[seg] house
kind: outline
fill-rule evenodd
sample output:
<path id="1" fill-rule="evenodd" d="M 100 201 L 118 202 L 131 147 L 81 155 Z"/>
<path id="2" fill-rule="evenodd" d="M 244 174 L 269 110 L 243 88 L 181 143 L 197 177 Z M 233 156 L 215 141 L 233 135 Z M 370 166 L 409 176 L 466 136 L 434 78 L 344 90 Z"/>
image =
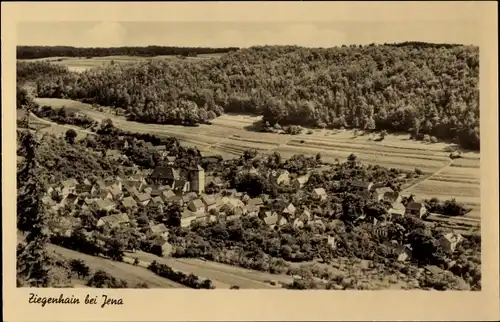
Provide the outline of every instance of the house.
<path id="1" fill-rule="evenodd" d="M 260 207 L 264 205 L 264 202 L 262 198 L 258 197 L 257 197 L 249 200 L 247 204 L 251 206 Z"/>
<path id="2" fill-rule="evenodd" d="M 403 245 L 396 248 L 397 261 L 402 262 L 404 262 L 411 259 L 412 255 L 412 250 L 410 245 L 408 244 L 404 245 Z"/>
<path id="3" fill-rule="evenodd" d="M 370 192 L 373 186 L 373 184 L 372 182 L 360 181 L 352 181 L 351 180 L 350 185 L 353 189 L 354 190 L 358 192 Z"/>
<path id="4" fill-rule="evenodd" d="M 276 206 L 278 210 L 278 212 L 285 215 L 294 216 L 296 212 L 296 208 L 292 203 L 288 203 L 283 200 L 278 200 L 276 201 L 277 205 Z"/>
<path id="5" fill-rule="evenodd" d="M 79 195 L 80 194 L 86 193 L 91 194 L 92 192 L 92 185 L 81 184 L 77 184 L 75 187 L 75 193 Z"/>
<path id="6" fill-rule="evenodd" d="M 447 233 L 441 236 L 440 240 L 441 246 L 448 252 L 454 252 L 456 248 L 456 247 L 463 239 L 462 235 L 458 234 L 451 233 Z"/>
<path id="7" fill-rule="evenodd" d="M 163 199 L 159 196 L 152 198 L 151 199 L 147 206 L 150 209 L 154 209 L 160 212 L 163 212 L 163 208 L 164 204 Z"/>
<path id="8" fill-rule="evenodd" d="M 293 227 L 299 229 L 303 227 L 304 225 L 304 223 L 301 219 L 297 218 L 295 220 L 294 218 L 293 224 L 292 222 Z"/>
<path id="9" fill-rule="evenodd" d="M 290 183 L 289 172 L 286 170 L 279 170 L 277 171 L 273 171 L 270 176 L 269 178 L 273 184 L 274 183 L 276 185 L 287 185 Z"/>
<path id="10" fill-rule="evenodd" d="M 124 207 L 128 209 L 131 209 L 137 207 L 137 204 L 133 197 L 129 196 L 130 197 L 123 198 L 121 202 Z"/>
<path id="11" fill-rule="evenodd" d="M 98 193 L 97 194 L 97 198 L 102 199 L 113 200 L 113 195 L 107 190 L 103 190 Z"/>
<path id="12" fill-rule="evenodd" d="M 182 194 L 187 192 L 191 190 L 190 187 L 190 182 L 183 179 L 177 179 L 179 180 L 174 180 L 171 185 L 172 189 L 174 192 Z"/>
<path id="13" fill-rule="evenodd" d="M 145 176 L 139 173 L 137 173 L 128 177 L 128 181 L 139 182 L 145 184 L 146 184 Z"/>
<path id="14" fill-rule="evenodd" d="M 174 187 L 174 183 L 176 180 L 180 180 L 181 178 L 180 174 L 178 170 L 173 168 L 174 167 L 156 167 L 153 171 L 149 178 L 151 182 L 152 182 L 159 185 L 162 184 L 170 185 L 173 189 Z"/>
<path id="15" fill-rule="evenodd" d="M 159 224 L 150 226 L 148 230 L 148 233 L 152 235 L 158 235 L 165 239 L 166 240 L 168 240 L 169 234 L 168 228 L 162 223 Z"/>
<path id="16" fill-rule="evenodd" d="M 145 206 L 150 202 L 151 196 L 145 193 L 138 193 L 134 195 L 134 197 L 135 201 L 139 204 Z"/>
<path id="17" fill-rule="evenodd" d="M 124 180 L 122 183 L 123 189 L 128 190 L 131 188 L 134 188 L 139 191 L 142 189 L 143 189 L 146 184 L 143 180 Z"/>
<path id="18" fill-rule="evenodd" d="M 327 196 L 326 190 L 323 188 L 317 188 L 313 190 L 313 198 L 317 200 L 322 200 L 320 201 L 326 200 Z"/>
<path id="19" fill-rule="evenodd" d="M 208 176 L 206 178 L 206 187 L 211 184 L 215 185 L 217 187 L 222 188 L 225 184 L 221 178 L 217 176 L 216 177 Z"/>
<path id="20" fill-rule="evenodd" d="M 414 202 L 410 202 L 406 207 L 405 215 L 410 215 L 415 216 L 421 218 L 426 214 L 427 214 L 427 210 L 424 204 L 422 203 Z"/>
<path id="21" fill-rule="evenodd" d="M 189 202 L 187 207 L 188 207 L 189 210 L 193 212 L 201 212 L 205 210 L 205 206 L 203 202 L 199 199 L 194 199 Z"/>
<path id="22" fill-rule="evenodd" d="M 112 214 L 114 215 L 105 216 L 100 218 L 97 223 L 97 227 L 105 226 L 105 225 L 111 228 L 118 227 L 122 225 L 127 224 L 130 222 L 128 215 L 124 214 Z"/>
<path id="23" fill-rule="evenodd" d="M 173 198 L 177 197 L 173 190 L 164 190 L 161 195 L 163 199 L 165 202 L 169 202 L 173 200 Z"/>
<path id="24" fill-rule="evenodd" d="M 121 199 L 123 195 L 122 191 L 119 186 L 120 185 L 113 185 L 112 187 L 108 188 L 108 190 L 112 196 L 112 200 L 113 199 L 117 201 Z"/>
<path id="25" fill-rule="evenodd" d="M 198 195 L 194 192 L 190 192 L 182 196 L 182 198 L 183 202 L 187 204 L 188 203 L 193 200 L 198 198 Z"/>
<path id="26" fill-rule="evenodd" d="M 167 241 L 162 238 L 159 238 L 154 242 L 152 252 L 157 255 L 163 257 L 169 257 L 173 250 L 173 246 Z"/>
<path id="27" fill-rule="evenodd" d="M 336 241 L 335 237 L 331 236 L 328 236 L 327 240 L 327 244 L 329 245 L 331 249 L 336 249 Z"/>
<path id="28" fill-rule="evenodd" d="M 86 185 L 88 185 L 92 186 L 92 184 L 90 180 L 86 178 L 83 180 L 83 184 Z"/>
<path id="29" fill-rule="evenodd" d="M 273 215 L 266 216 L 264 219 L 264 223 L 272 228 L 276 226 L 278 222 L 279 219 L 277 214 L 271 214 Z"/>
<path id="30" fill-rule="evenodd" d="M 187 209 L 183 211 L 181 215 L 181 227 L 189 227 L 191 224 L 196 218 L 196 213 L 193 212 Z"/>
<path id="31" fill-rule="evenodd" d="M 310 175 L 308 174 L 306 175 L 300 176 L 295 179 L 292 182 L 292 186 L 295 188 L 293 189 L 298 189 L 296 190 L 303 188 L 306 183 L 308 182 Z"/>
<path id="32" fill-rule="evenodd" d="M 280 217 L 277 224 L 280 227 L 285 225 L 289 222 L 288 221 L 284 216 L 280 216 Z"/>
<path id="33" fill-rule="evenodd" d="M 388 211 L 388 214 L 392 217 L 390 218 L 394 218 L 398 216 L 404 217 L 406 210 L 403 204 L 399 202 L 394 202 L 391 207 Z"/>
<path id="34" fill-rule="evenodd" d="M 115 209 L 116 206 L 111 200 L 107 199 L 99 199 L 94 202 L 94 203 L 97 209 L 99 210 L 110 211 L 114 209 Z"/>
<path id="35" fill-rule="evenodd" d="M 64 205 L 73 206 L 77 204 L 79 200 L 78 196 L 75 194 L 67 194 L 69 195 L 65 196 L 61 202 L 61 205 Z"/>
<path id="36" fill-rule="evenodd" d="M 65 196 L 76 192 L 76 185 L 78 185 L 78 181 L 77 180 L 72 178 L 67 180 L 61 181 L 59 187 L 60 185 L 62 195 Z"/>
<path id="37" fill-rule="evenodd" d="M 217 207 L 216 200 L 214 196 L 212 195 L 203 195 L 201 199 L 205 206 L 207 212 L 211 210 L 212 209 L 216 209 Z"/>
<path id="38" fill-rule="evenodd" d="M 377 201 L 383 201 L 391 203 L 400 202 L 402 198 L 399 194 L 389 187 L 383 187 L 381 188 L 376 188 L 373 193 L 373 199 Z"/>
<path id="39" fill-rule="evenodd" d="M 247 216 L 252 217 L 257 216 L 259 212 L 259 207 L 247 204 L 247 205 L 244 206 L 243 211 Z"/>
<path id="40" fill-rule="evenodd" d="M 176 160 L 176 157 L 174 156 L 165 155 L 165 151 L 162 156 L 169 166 L 173 166 Z"/>
<path id="41" fill-rule="evenodd" d="M 153 192 L 153 187 L 149 186 L 145 186 L 144 188 L 143 186 L 142 192 L 147 194 L 151 195 L 152 190 Z"/>

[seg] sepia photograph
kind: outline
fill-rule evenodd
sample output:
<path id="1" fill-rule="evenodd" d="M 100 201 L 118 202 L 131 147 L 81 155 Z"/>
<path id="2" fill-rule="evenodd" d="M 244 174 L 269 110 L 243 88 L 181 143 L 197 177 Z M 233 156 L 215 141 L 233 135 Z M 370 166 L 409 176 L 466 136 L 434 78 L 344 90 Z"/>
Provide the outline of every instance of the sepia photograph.
<path id="1" fill-rule="evenodd" d="M 79 304 L 80 300 L 63 289 L 105 289 L 208 290 L 214 294 L 227 289 L 236 295 L 246 290 L 355 291 L 459 291 L 480 294 L 484 286 L 484 216 L 498 216 L 498 203 L 491 199 L 490 212 L 485 213 L 481 187 L 485 181 L 480 118 L 484 110 L 479 66 L 483 66 L 481 24 L 476 20 L 367 20 L 203 21 L 169 21 L 121 19 L 111 19 L 20 21 L 16 23 L 15 54 L 15 138 L 16 206 L 15 269 L 15 287 L 29 291 L 25 302 L 42 304 Z M 97 293 L 102 307 L 124 304 L 117 297 Z M 61 291 L 43 294 L 43 289 L 56 289 Z"/>

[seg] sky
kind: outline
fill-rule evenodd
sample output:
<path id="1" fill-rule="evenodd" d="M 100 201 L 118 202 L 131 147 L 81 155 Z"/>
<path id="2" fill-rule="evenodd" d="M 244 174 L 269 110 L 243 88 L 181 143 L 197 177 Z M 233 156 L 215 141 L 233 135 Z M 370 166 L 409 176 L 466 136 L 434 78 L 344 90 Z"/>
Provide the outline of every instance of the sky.
<path id="1" fill-rule="evenodd" d="M 145 46 L 152 45 L 198 47 L 247 47 L 257 45 L 296 45 L 310 47 L 330 47 L 344 45 L 412 41 L 421 41 L 442 43 L 479 44 L 479 25 L 473 21 L 443 20 L 439 21 L 407 21 L 381 22 L 371 21 L 299 22 L 132 22 L 94 21 L 84 22 L 74 21 L 20 22 L 17 26 L 17 45 L 44 45 L 49 46 L 60 45 L 86 47 Z"/>

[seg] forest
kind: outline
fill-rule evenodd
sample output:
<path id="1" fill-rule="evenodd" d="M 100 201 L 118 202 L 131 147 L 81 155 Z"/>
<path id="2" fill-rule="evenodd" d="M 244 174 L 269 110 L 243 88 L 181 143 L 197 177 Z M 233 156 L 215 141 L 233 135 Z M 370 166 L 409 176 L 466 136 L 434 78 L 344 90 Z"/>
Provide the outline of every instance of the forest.
<path id="1" fill-rule="evenodd" d="M 134 47 L 113 47 L 107 48 L 97 47 L 87 48 L 83 47 L 61 46 L 17 46 L 17 59 L 31 59 L 55 57 L 86 57 L 121 56 L 135 56 L 148 57 L 166 55 L 195 56 L 199 54 L 214 54 L 225 53 L 238 50 L 236 47 L 224 48 L 209 48 L 158 46 Z"/>
<path id="2" fill-rule="evenodd" d="M 126 109 L 129 119 L 146 123 L 195 124 L 206 122 L 226 112 L 257 114 L 270 124 L 293 125 L 321 128 L 355 128 L 368 131 L 381 130 L 410 133 L 413 140 L 431 136 L 460 144 L 464 148 L 480 150 L 479 117 L 479 48 L 472 46 L 408 43 L 388 45 L 346 46 L 322 49 L 306 48 L 292 46 L 264 46 L 238 50 L 216 59 L 193 60 L 165 60 L 109 65 L 77 73 L 56 70 L 48 71 L 50 67 L 41 63 L 18 63 L 18 72 L 24 80 L 33 80 L 39 97 L 69 98 L 106 106 Z M 36 77 L 42 73 L 49 76 Z"/>

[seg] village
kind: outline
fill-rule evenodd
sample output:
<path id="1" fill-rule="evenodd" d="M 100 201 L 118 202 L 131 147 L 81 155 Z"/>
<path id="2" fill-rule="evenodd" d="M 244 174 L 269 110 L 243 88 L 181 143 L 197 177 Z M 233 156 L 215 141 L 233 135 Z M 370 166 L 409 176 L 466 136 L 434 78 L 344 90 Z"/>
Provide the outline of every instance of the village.
<path id="1" fill-rule="evenodd" d="M 175 157 L 170 156 L 166 158 L 168 165 L 158 166 L 152 170 L 138 170 L 136 174 L 125 177 L 110 177 L 94 182 L 86 179 L 79 183 L 76 179 L 64 180 L 55 185 L 50 186 L 42 200 L 51 213 L 56 214 L 64 209 L 70 213 L 77 209 L 90 212 L 97 218 L 96 229 L 103 230 L 127 227 L 138 227 L 136 212 L 141 209 L 158 214 L 162 214 L 173 205 L 180 207 L 180 227 L 188 229 L 194 225 L 203 225 L 207 223 L 230 222 L 244 217 L 257 218 L 272 230 L 278 230 L 288 224 L 295 229 L 302 229 L 307 225 L 313 226 L 324 232 L 327 223 L 340 223 L 340 220 L 316 216 L 307 205 L 298 206 L 281 198 L 272 198 L 266 194 L 251 198 L 248 194 L 227 188 L 227 184 L 218 176 L 206 175 L 204 168 L 199 165 L 186 170 L 181 170 L 174 167 Z M 402 195 L 391 188 L 364 181 L 348 181 L 351 191 L 365 199 L 390 204 L 389 208 L 382 220 L 360 216 L 356 221 L 368 220 L 384 234 L 384 228 L 390 225 L 395 219 L 410 216 L 424 220 L 430 213 L 423 203 L 410 201 L 406 206 L 402 203 Z M 147 229 L 140 229 L 140 233 L 144 233 L 144 237 L 155 237 L 155 244 L 160 251 L 161 256 L 169 257 L 174 248 L 169 242 L 169 229 L 165 223 L 160 220 L 149 220 Z M 267 174 L 270 182 L 279 187 L 287 186 L 300 190 L 308 181 L 311 174 L 299 175 L 292 175 L 286 170 L 272 170 Z M 54 233 L 70 237 L 75 227 L 82 224 L 70 216 L 55 216 L 55 222 L 51 227 Z M 453 252 L 462 239 L 461 234 L 450 232 L 444 232 L 439 241 L 445 251 Z M 397 254 L 397 260 L 403 262 L 411 259 L 412 250 L 410 245 L 391 240 L 388 244 Z M 317 205 L 329 198 L 327 191 L 322 187 L 312 189 L 312 198 Z M 330 234 L 316 236 L 327 242 L 331 249 L 336 249 L 336 235 Z M 237 172 L 257 175 L 260 171 L 252 166 L 240 166 Z M 209 186 L 216 186 L 220 192 L 208 194 L 204 191 Z"/>

